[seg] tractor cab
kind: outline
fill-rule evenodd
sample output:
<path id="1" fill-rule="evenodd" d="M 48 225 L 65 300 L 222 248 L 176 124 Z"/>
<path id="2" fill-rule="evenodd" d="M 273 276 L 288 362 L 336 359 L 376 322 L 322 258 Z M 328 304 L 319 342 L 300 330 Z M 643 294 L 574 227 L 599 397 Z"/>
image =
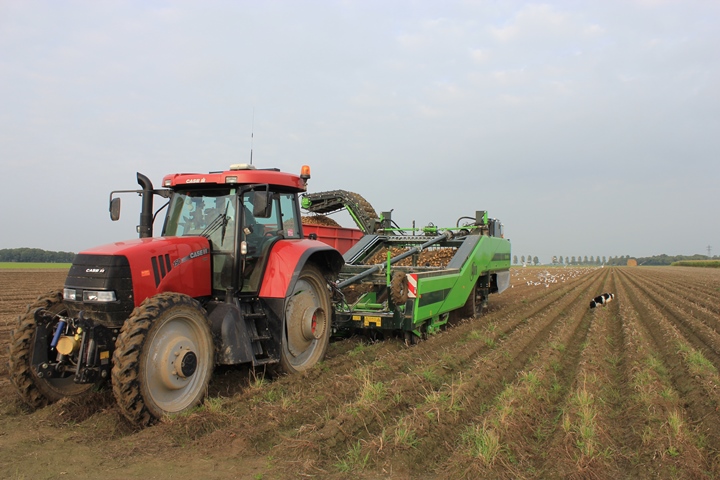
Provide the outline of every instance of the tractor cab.
<path id="1" fill-rule="evenodd" d="M 309 167 L 304 166 L 299 176 L 281 172 L 277 169 L 257 169 L 252 165 L 238 164 L 225 171 L 211 172 L 207 174 L 189 173 L 170 174 L 164 177 L 162 185 L 166 188 L 154 190 L 148 178 L 138 173 L 138 181 L 144 190 L 134 191 L 143 195 L 143 205 L 137 229 L 141 238 L 152 237 L 154 219 L 161 209 L 168 208 L 162 231 L 162 238 L 205 238 L 210 245 L 206 252 L 201 249 L 191 252 L 191 256 L 175 259 L 173 263 L 178 264 L 208 253 L 211 260 L 211 272 L 206 290 L 211 291 L 211 296 L 218 300 L 240 295 L 257 295 L 261 287 L 262 274 L 267 264 L 268 255 L 273 245 L 281 239 L 302 239 L 302 227 L 297 195 L 306 191 L 306 182 L 310 178 Z M 113 198 L 113 194 L 129 191 L 116 191 L 111 194 L 111 219 L 118 220 L 120 211 L 119 198 Z M 168 199 L 167 203 L 153 213 L 152 198 L 155 194 Z M 163 277 L 174 265 L 166 265 L 155 277 Z"/>
<path id="2" fill-rule="evenodd" d="M 212 291 L 214 296 L 219 298 L 229 292 L 241 294 L 257 294 L 260 287 L 261 274 L 267 262 L 268 253 L 274 243 L 281 239 L 299 239 L 302 235 L 295 191 L 281 186 L 268 184 L 244 186 L 212 185 L 204 185 L 175 189 L 170 198 L 167 215 L 162 235 L 175 237 L 190 236 L 200 236 L 209 239 L 212 262 Z"/>

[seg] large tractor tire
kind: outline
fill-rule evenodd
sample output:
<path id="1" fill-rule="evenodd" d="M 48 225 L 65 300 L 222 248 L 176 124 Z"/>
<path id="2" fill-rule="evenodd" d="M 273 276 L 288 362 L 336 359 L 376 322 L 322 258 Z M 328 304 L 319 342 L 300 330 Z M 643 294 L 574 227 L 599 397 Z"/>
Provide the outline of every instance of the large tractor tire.
<path id="1" fill-rule="evenodd" d="M 63 303 L 62 292 L 54 291 L 41 296 L 32 304 L 27 307 L 26 312 L 18 317 L 17 324 L 10 334 L 9 360 L 8 364 L 10 379 L 19 393 L 24 403 L 33 408 L 41 408 L 62 398 L 78 396 L 86 393 L 92 388 L 94 384 L 74 384 L 74 373 L 69 372 L 62 377 L 52 378 L 40 378 L 33 369 L 31 364 L 33 356 L 37 328 L 35 320 L 35 312 L 39 309 L 44 309 L 53 314 L 65 314 L 66 310 Z M 49 332 L 54 332 L 57 321 L 50 325 Z M 48 350 L 48 358 L 54 358 L 56 352 Z M 46 348 L 50 349 L 49 340 Z"/>
<path id="2" fill-rule="evenodd" d="M 113 356 L 112 380 L 114 396 L 124 416 L 137 426 L 148 426 L 164 416 L 185 411 L 199 404 L 203 400 L 214 367 L 215 351 L 210 325 L 204 310 L 197 301 L 185 295 L 174 293 L 161 293 L 144 301 L 131 315 L 122 327 Z"/>
<path id="3" fill-rule="evenodd" d="M 280 367 L 286 373 L 295 373 L 307 370 L 324 358 L 329 342 L 331 326 L 331 304 L 327 283 L 319 269 L 313 265 L 309 264 L 303 267 L 291 294 L 286 300 L 283 336 L 281 350 Z"/>

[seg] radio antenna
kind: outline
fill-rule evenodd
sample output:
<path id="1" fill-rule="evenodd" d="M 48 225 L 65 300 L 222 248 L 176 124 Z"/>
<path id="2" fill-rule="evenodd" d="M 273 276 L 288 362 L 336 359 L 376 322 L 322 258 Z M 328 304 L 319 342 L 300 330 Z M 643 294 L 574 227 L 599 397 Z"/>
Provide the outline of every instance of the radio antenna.
<path id="1" fill-rule="evenodd" d="M 253 163 L 253 152 L 254 132 L 254 107 L 253 110 L 252 122 L 251 133 L 251 144 L 250 161 L 250 165 L 254 164 Z"/>

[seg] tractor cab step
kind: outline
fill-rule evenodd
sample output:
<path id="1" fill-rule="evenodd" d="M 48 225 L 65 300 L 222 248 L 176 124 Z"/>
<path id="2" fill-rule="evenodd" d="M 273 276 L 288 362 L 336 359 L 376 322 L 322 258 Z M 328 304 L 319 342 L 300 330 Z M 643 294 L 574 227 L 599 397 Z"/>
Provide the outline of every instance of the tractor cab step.
<path id="1" fill-rule="evenodd" d="M 253 366 L 256 367 L 275 364 L 279 363 L 279 360 L 275 358 L 269 357 L 268 358 L 254 359 L 253 362 Z"/>

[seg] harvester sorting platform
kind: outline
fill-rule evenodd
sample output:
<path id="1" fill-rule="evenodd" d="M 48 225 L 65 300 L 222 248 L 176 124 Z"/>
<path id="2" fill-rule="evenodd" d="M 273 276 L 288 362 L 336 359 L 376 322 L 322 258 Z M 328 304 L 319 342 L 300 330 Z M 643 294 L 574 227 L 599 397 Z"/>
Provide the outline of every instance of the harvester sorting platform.
<path id="1" fill-rule="evenodd" d="M 357 244 L 343 255 L 345 263 L 334 286 L 334 329 L 339 335 L 359 331 L 376 334 L 401 333 L 409 343 L 415 343 L 425 335 L 435 333 L 452 318 L 472 317 L 480 313 L 487 304 L 488 294 L 501 292 L 509 286 L 510 242 L 504 238 L 503 226 L 498 219 L 489 219 L 486 211 L 477 211 L 469 223 L 447 228 L 431 226 L 420 229 L 401 229 L 392 220 L 390 211 L 378 216 L 368 202 L 356 194 L 339 190 L 303 195 L 302 206 L 308 211 L 322 213 L 335 212 L 344 205 L 360 228 L 369 232 L 360 239 Z M 452 257 L 446 265 L 424 265 L 421 258 L 424 251 L 452 250 Z M 387 260 L 371 265 L 367 263 L 383 252 L 387 252 Z M 359 283 L 362 293 L 349 300 L 348 292 Z M 404 251 L 392 258 L 392 251 Z"/>

